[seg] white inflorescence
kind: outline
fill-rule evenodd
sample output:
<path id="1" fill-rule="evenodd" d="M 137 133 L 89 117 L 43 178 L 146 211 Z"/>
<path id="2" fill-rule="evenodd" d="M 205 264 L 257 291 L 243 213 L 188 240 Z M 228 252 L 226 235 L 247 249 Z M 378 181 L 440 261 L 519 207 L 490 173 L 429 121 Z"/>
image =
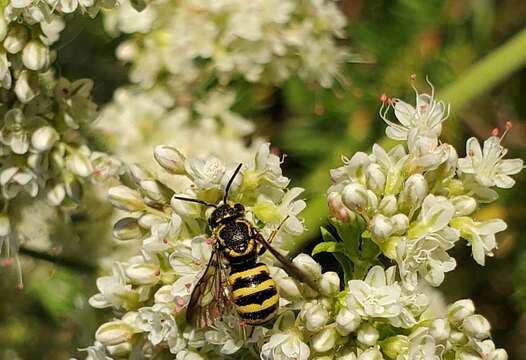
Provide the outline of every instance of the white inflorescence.
<path id="1" fill-rule="evenodd" d="M 106 180 L 118 174 L 121 163 L 107 155 L 90 149 L 83 133 L 96 117 L 96 105 L 91 101 L 92 81 L 88 80 L 69 81 L 54 74 L 51 67 L 55 55 L 50 49 L 50 45 L 57 41 L 64 26 L 63 16 L 78 9 L 93 16 L 103 4 L 111 7 L 113 2 L 87 1 L 9 1 L 5 6 L 0 17 L 0 84 L 2 95 L 0 117 L 0 155 L 2 166 L 0 170 L 0 204 L 1 208 L 0 253 L 6 259 L 4 264 L 10 264 L 13 256 L 19 268 L 17 254 L 20 244 L 28 238 L 27 224 L 22 224 L 23 213 L 30 207 L 45 201 L 52 207 L 71 208 L 80 202 L 83 184 L 98 179 Z M 39 211 L 34 216 L 42 216 L 43 211 Z M 20 276 L 18 286 L 23 287 Z"/>

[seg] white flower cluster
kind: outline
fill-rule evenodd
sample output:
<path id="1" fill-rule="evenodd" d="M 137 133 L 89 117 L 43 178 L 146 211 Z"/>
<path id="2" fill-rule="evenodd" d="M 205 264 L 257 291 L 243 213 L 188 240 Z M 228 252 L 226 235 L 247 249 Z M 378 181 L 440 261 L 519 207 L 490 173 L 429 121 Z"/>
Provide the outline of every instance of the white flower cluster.
<path id="1" fill-rule="evenodd" d="M 239 328 L 239 319 L 226 317 L 213 330 L 203 331 L 194 329 L 186 323 L 184 315 L 191 291 L 208 262 L 212 250 L 207 221 L 209 210 L 205 206 L 176 199 L 174 195 L 194 198 L 211 203 L 219 203 L 223 196 L 225 187 L 237 164 L 224 162 L 213 156 L 187 157 L 175 147 L 164 145 L 155 147 L 154 157 L 166 174 L 155 176 L 136 165 L 129 166 L 133 186 L 120 185 L 109 190 L 109 200 L 115 207 L 129 214 L 115 224 L 113 232 L 115 238 L 123 241 L 138 240 L 142 242 L 140 254 L 124 262 L 115 263 L 112 275 L 99 278 L 97 283 L 100 293 L 90 298 L 90 304 L 96 308 L 113 307 L 116 311 L 126 313 L 118 319 L 102 325 L 96 333 L 96 339 L 110 355 L 120 357 L 140 348 L 141 353 L 168 351 L 182 358 L 183 350 L 203 354 L 227 355 L 238 351 L 247 351 L 257 345 L 267 331 L 263 327 L 256 329 L 250 340 L 247 331 Z M 286 218 L 282 229 L 272 244 L 278 248 L 287 248 L 295 235 L 303 233 L 303 224 L 297 216 L 305 206 L 305 201 L 297 199 L 303 190 L 299 188 L 286 189 L 290 180 L 281 174 L 281 159 L 270 152 L 269 144 L 261 144 L 253 160 L 245 162 L 229 193 L 230 201 L 241 202 L 247 210 L 247 216 L 266 238 Z M 277 268 L 274 279 L 291 293 L 290 297 L 301 296 L 300 287 Z M 340 285 L 337 275 L 335 281 L 327 278 L 327 287 L 337 291 Z M 316 267 L 321 278 L 321 268 L 311 258 L 310 263 Z M 89 352 L 101 351 L 96 346 L 89 348 Z"/>
<path id="2" fill-rule="evenodd" d="M 445 273 L 454 269 L 457 263 L 447 252 L 463 237 L 472 248 L 473 258 L 483 266 L 486 256 L 492 256 L 496 247 L 495 234 L 506 229 L 506 224 L 500 219 L 478 221 L 475 214 L 480 204 L 497 200 L 497 194 L 492 187 L 509 188 L 515 183 L 509 175 L 517 174 L 523 167 L 522 159 L 503 159 L 507 151 L 502 145 L 502 137 L 492 136 L 485 141 L 483 149 L 474 137 L 467 141 L 465 157 L 459 159 L 454 146 L 439 141 L 442 123 L 447 117 L 447 106 L 432 96 L 416 93 L 416 108 L 398 99 L 383 99 L 388 108 L 380 114 L 389 125 L 386 132 L 391 139 L 407 141 L 408 151 L 401 144 L 388 151 L 375 144 L 371 155 L 359 151 L 350 159 L 344 159 L 345 165 L 330 172 L 334 184 L 329 190 L 329 206 L 334 216 L 342 222 L 349 222 L 357 215 L 366 221 L 366 232 L 362 235 L 378 246 L 383 255 L 397 263 L 401 279 L 406 287 L 412 289 L 416 288 L 420 277 L 434 287 L 442 283 Z M 399 123 L 393 122 L 386 117 L 391 106 Z M 511 123 L 507 123 L 506 132 L 511 128 Z"/>
<path id="3" fill-rule="evenodd" d="M 24 85 L 17 82 L 28 82 L 20 78 L 35 76 L 30 72 L 41 72 L 47 70 L 51 64 L 55 56 L 49 47 L 59 39 L 59 34 L 64 28 L 63 16 L 79 9 L 91 16 L 95 16 L 101 7 L 113 7 L 117 1 L 109 0 L 54 0 L 46 1 L 24 0 L 7 1 L 2 8 L 2 16 L 0 16 L 0 87 L 11 89 L 13 82 L 18 88 Z"/>
<path id="4" fill-rule="evenodd" d="M 96 118 L 96 105 L 91 101 L 92 82 L 88 80 L 69 81 L 63 78 L 57 78 L 50 68 L 54 56 L 48 47 L 57 40 L 64 26 L 62 15 L 73 12 L 78 6 L 93 15 L 102 3 L 91 1 L 79 3 L 75 1 L 12 1 L 5 4 L 0 20 L 0 159 L 1 163 L 0 172 L 0 255 L 7 256 L 4 265 L 10 265 L 14 256 L 19 269 L 19 287 L 22 287 L 19 264 L 17 254 L 20 243 L 27 239 L 21 223 L 24 209 L 44 199 L 53 207 L 72 208 L 81 200 L 83 182 L 111 178 L 119 172 L 120 163 L 106 154 L 90 150 L 82 131 Z"/>
<path id="5" fill-rule="evenodd" d="M 333 37 L 340 38 L 344 36 L 345 19 L 332 1 L 322 0 L 295 1 L 291 0 L 276 0 L 260 2 L 249 2 L 238 0 L 223 0 L 217 1 L 193 0 L 177 1 L 162 0 L 150 3 L 140 14 L 133 6 L 143 8 L 136 2 L 124 1 L 118 9 L 107 13 L 105 19 L 106 28 L 113 33 L 123 32 L 135 34 L 118 48 L 118 56 L 121 60 L 132 63 L 131 80 L 147 89 L 168 76 L 171 87 L 185 91 L 192 87 L 212 81 L 218 81 L 223 85 L 237 78 L 243 78 L 248 81 L 276 84 L 294 75 L 319 84 L 324 87 L 330 87 L 339 72 L 339 65 L 347 60 L 347 51 L 337 46 Z"/>

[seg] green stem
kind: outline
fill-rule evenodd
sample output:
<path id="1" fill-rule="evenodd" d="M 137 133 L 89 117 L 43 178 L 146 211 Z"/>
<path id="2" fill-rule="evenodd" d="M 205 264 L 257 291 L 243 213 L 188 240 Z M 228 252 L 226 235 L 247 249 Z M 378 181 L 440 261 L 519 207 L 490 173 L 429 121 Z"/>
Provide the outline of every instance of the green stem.
<path id="1" fill-rule="evenodd" d="M 453 111 L 457 111 L 473 99 L 489 90 L 497 84 L 510 76 L 526 63 L 526 27 L 500 47 L 485 57 L 473 66 L 453 83 L 440 92 L 440 98 L 450 103 Z M 310 243 L 309 242 L 319 234 L 319 227 L 327 220 L 326 190 L 330 185 L 329 170 L 341 165 L 340 156 L 344 154 L 351 155 L 365 145 L 354 140 L 347 130 L 347 136 L 343 135 L 340 143 L 336 144 L 331 154 L 314 169 L 300 185 L 308 190 L 307 196 L 309 200 L 308 205 L 303 214 L 307 231 L 296 241 L 295 247 L 290 254 L 297 254 Z M 383 138 L 379 143 L 385 142 Z"/>

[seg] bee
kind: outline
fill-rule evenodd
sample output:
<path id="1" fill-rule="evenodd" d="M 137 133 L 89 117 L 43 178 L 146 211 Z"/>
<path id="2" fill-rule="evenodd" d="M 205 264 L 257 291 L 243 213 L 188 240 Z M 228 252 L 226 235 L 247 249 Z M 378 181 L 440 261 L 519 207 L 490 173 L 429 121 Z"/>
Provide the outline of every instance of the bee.
<path id="1" fill-rule="evenodd" d="M 174 197 L 180 200 L 199 203 L 215 209 L 208 218 L 208 224 L 212 234 L 213 248 L 209 262 L 203 274 L 192 290 L 186 314 L 187 321 L 197 328 L 205 328 L 210 326 L 224 314 L 235 311 L 246 325 L 260 325 L 272 320 L 277 314 L 279 307 L 279 297 L 276 284 L 272 278 L 267 265 L 258 261 L 258 257 L 264 254 L 267 250 L 277 258 L 291 274 L 305 283 L 313 289 L 318 290 L 315 282 L 288 259 L 271 246 L 271 242 L 278 233 L 287 218 L 283 219 L 279 226 L 273 231 L 267 240 L 263 237 L 255 226 L 245 218 L 245 209 L 242 204 L 228 202 L 228 196 L 229 190 L 242 165 L 240 163 L 226 185 L 223 201 L 218 205 L 209 203 L 196 199 L 181 197 Z"/>

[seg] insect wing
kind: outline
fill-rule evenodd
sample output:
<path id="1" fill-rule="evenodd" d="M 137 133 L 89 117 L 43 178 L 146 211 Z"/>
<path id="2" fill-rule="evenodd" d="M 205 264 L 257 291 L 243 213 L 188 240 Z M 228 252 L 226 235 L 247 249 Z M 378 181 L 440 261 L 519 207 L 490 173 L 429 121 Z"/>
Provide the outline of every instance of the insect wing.
<path id="1" fill-rule="evenodd" d="M 305 283 L 314 290 L 319 292 L 319 288 L 317 284 L 316 284 L 311 277 L 299 268 L 291 261 L 274 248 L 264 239 L 262 235 L 258 233 L 255 239 L 264 247 L 275 257 L 281 262 L 289 273 L 294 276 L 301 281 Z"/>
<path id="2" fill-rule="evenodd" d="M 230 288 L 228 282 L 228 277 L 224 268 L 223 269 L 222 253 L 215 249 L 202 276 L 195 286 L 192 292 L 187 310 L 187 321 L 197 328 L 205 328 L 211 325 L 223 314 L 233 308 Z"/>

